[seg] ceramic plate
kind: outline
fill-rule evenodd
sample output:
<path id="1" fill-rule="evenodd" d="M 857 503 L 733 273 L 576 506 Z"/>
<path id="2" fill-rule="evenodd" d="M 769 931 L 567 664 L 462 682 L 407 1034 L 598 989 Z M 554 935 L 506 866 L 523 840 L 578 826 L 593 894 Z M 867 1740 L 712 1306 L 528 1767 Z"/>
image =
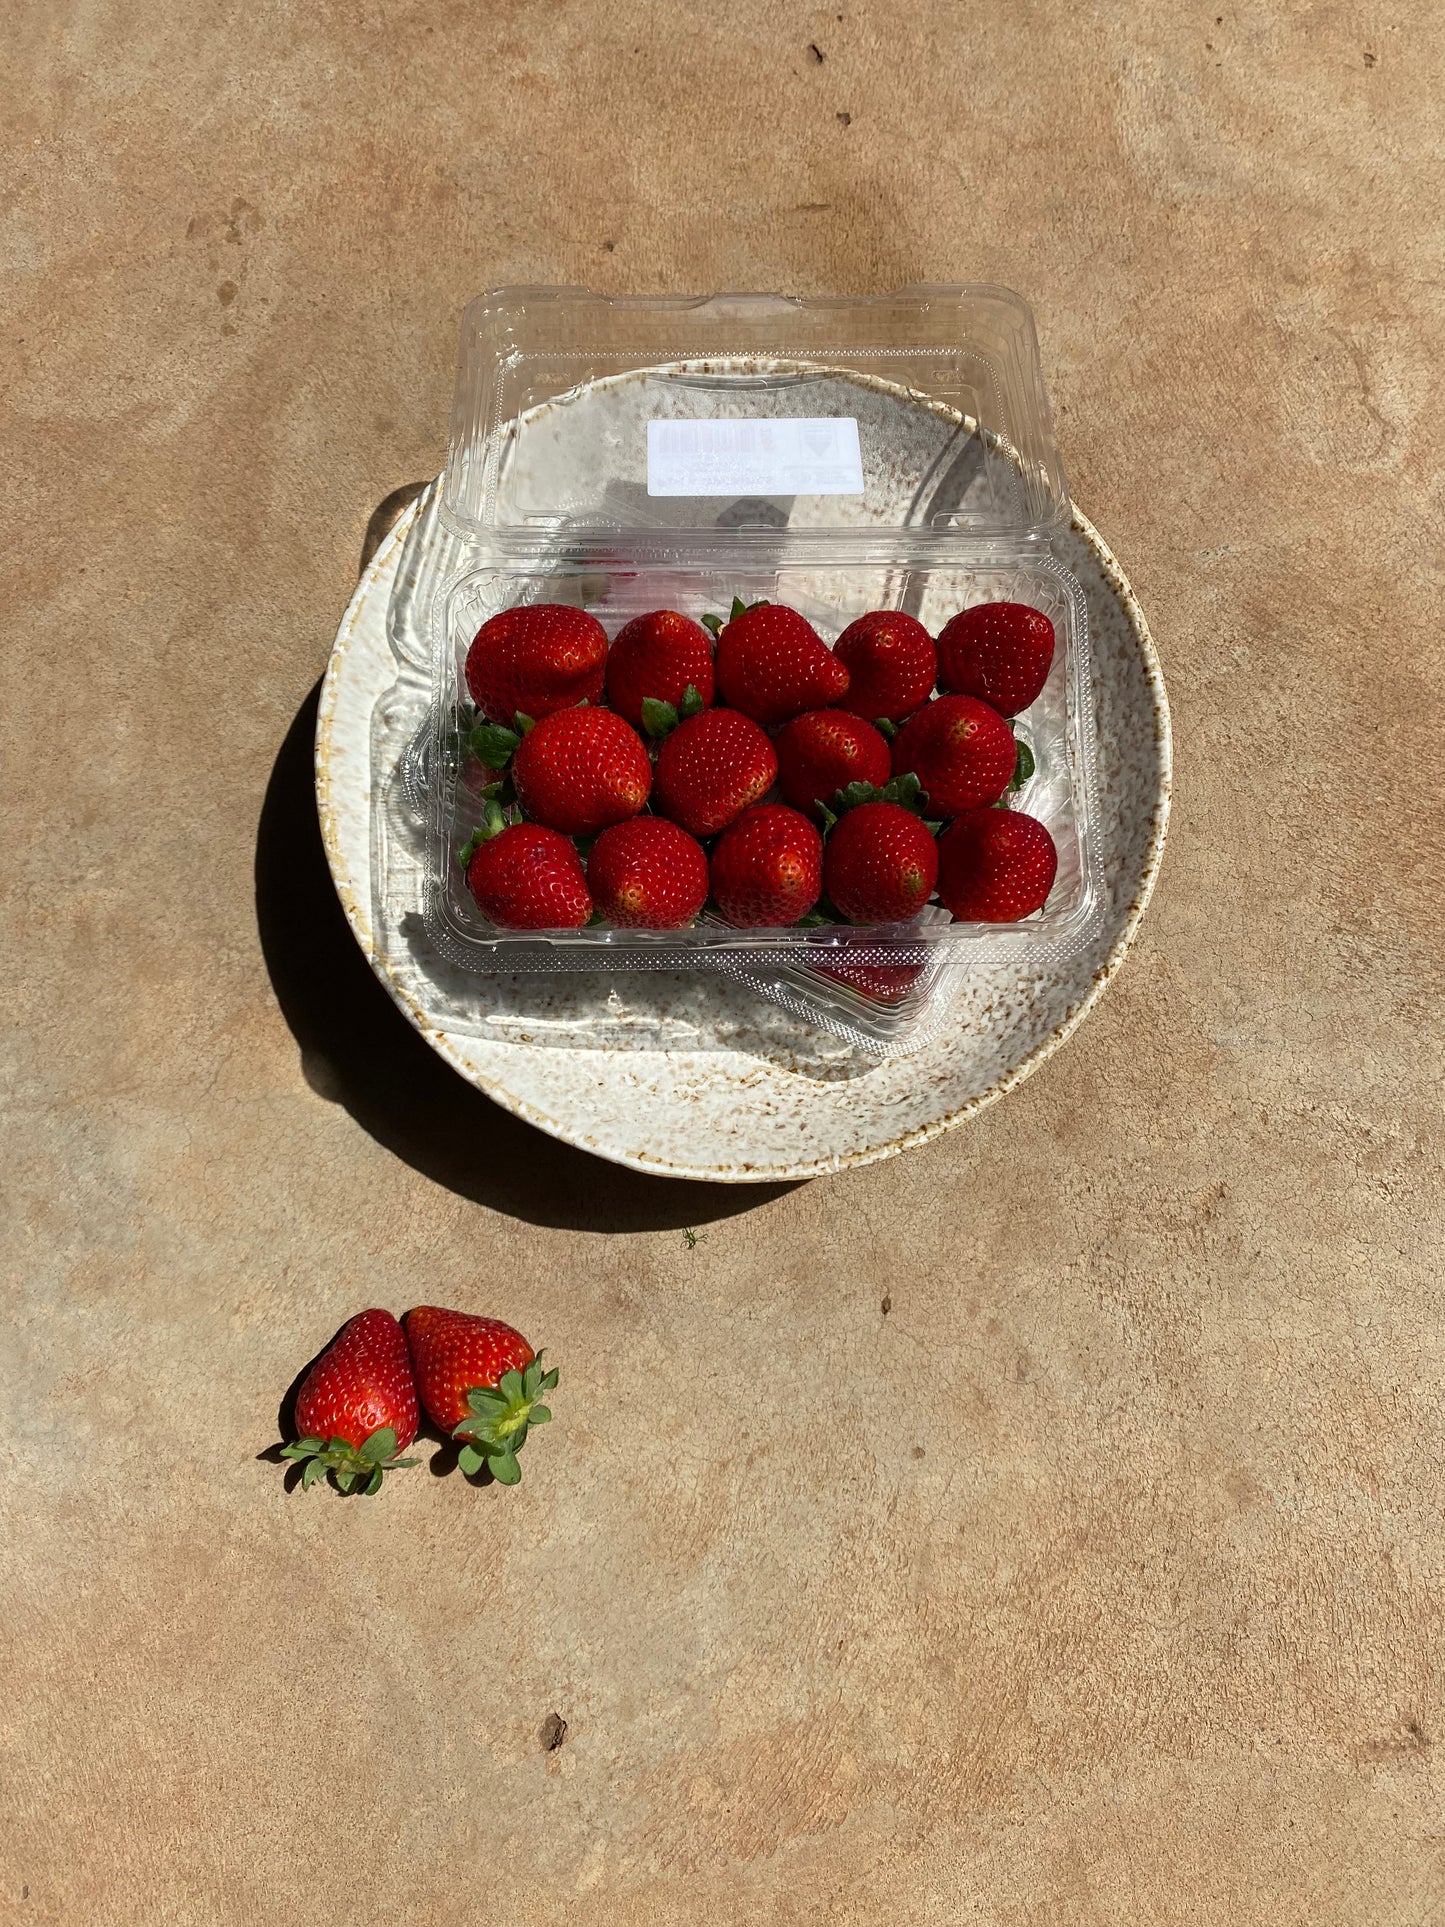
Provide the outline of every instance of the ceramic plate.
<path id="1" fill-rule="evenodd" d="M 504 1107 L 568 1143 L 643 1171 L 729 1183 L 800 1179 L 891 1156 L 964 1121 L 1018 1083 L 1073 1033 L 1124 958 L 1147 902 L 1161 858 L 1168 812 L 1171 737 L 1163 679 L 1143 615 L 1115 558 L 1080 512 L 1055 546 L 1084 588 L 1091 628 L 1099 737 L 1100 828 L 1109 910 L 1100 934 L 1067 962 L 1043 968 L 999 964 L 946 973 L 935 1031 L 917 1047 L 883 1062 L 806 1024 L 718 974 L 604 973 L 476 977 L 431 950 L 421 912 L 425 825 L 419 781 L 431 687 L 416 615 L 445 547 L 431 492 L 410 508 L 366 568 L 338 632 L 322 691 L 315 756 L 322 835 L 341 902 L 361 948 L 409 1020 L 458 1073 Z"/>

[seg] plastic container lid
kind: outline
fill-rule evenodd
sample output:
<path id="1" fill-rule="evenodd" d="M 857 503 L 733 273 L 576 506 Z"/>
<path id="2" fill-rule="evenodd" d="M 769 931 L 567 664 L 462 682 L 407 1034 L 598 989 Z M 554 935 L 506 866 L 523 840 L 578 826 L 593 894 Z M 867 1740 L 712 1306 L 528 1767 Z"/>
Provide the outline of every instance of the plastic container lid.
<path id="1" fill-rule="evenodd" d="M 871 297 L 825 298 L 732 294 L 611 299 L 579 289 L 512 288 L 481 295 L 467 308 L 440 514 L 445 527 L 468 547 L 523 546 L 568 537 L 665 530 L 739 538 L 751 532 L 859 532 L 859 501 L 890 505 L 869 518 L 875 530 L 924 528 L 985 543 L 1041 542 L 1068 520 L 1069 506 L 1030 312 L 1024 300 L 1002 287 L 919 287 Z M 907 476 L 899 476 L 900 449 L 878 433 L 879 412 L 856 407 L 860 384 L 934 408 L 955 430 Z M 569 417 L 613 380 L 626 385 L 627 404 L 589 421 L 586 434 Z"/>

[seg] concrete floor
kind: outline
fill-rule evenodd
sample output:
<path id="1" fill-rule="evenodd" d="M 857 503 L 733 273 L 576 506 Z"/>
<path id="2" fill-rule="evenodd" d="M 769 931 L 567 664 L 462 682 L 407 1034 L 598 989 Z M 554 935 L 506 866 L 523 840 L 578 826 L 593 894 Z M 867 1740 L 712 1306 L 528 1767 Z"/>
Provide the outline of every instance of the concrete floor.
<path id="1" fill-rule="evenodd" d="M 218 4 L 70 3 L 10 23 L 0 132 L 10 688 L 3 773 L 6 966 L 0 1572 L 0 1920 L 163 1926 L 691 1922 L 1425 1924 L 1445 1917 L 1440 630 L 1445 30 L 1433 0 L 1388 5 L 764 4 Z M 545 1142 L 454 1082 L 396 1016 L 338 927 L 306 802 L 308 707 L 376 505 L 440 465 L 459 310 L 483 285 L 870 290 L 918 279 L 1003 281 L 1034 300 L 1075 495 L 1123 557 L 1157 632 L 1176 710 L 1179 788 L 1163 882 L 1132 963 L 1070 1048 L 980 1121 L 898 1161 L 782 1192 L 669 1187 Z M 557 1354 L 564 1382 L 516 1493 L 410 1473 L 373 1504 L 285 1495 L 265 1448 L 291 1375 L 352 1308 L 427 1298 L 492 1305 Z M 253 874 L 267 792 L 292 865 Z"/>

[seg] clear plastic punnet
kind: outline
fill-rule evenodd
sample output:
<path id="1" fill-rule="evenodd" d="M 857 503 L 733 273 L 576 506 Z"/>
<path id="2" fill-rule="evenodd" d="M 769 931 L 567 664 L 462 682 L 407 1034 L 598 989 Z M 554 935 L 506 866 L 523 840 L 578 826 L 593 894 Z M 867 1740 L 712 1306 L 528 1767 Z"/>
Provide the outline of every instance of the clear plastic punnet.
<path id="1" fill-rule="evenodd" d="M 1085 598 L 1051 546 L 1070 514 L 1029 307 L 1011 291 L 982 287 L 914 287 L 875 297 L 602 298 L 578 289 L 513 288 L 482 295 L 467 309 L 426 607 L 434 706 L 424 774 L 428 816 L 426 919 L 432 943 L 451 962 L 482 972 L 722 968 L 846 1034 L 884 1042 L 919 1016 L 940 973 L 978 963 L 1056 960 L 1089 939 L 1104 911 L 1096 832 L 1094 720 Z M 936 636 L 952 615 L 982 601 L 1022 601 L 1051 618 L 1057 643 L 1044 691 L 1012 724 L 1032 755 L 1032 773 L 1006 801 L 1045 822 L 1059 851 L 1058 877 L 1043 909 L 1015 923 L 958 922 L 934 902 L 911 923 L 734 929 L 709 909 L 687 930 L 510 931 L 487 922 L 468 890 L 464 856 L 485 819 L 494 773 L 474 755 L 465 659 L 481 625 L 502 610 L 529 603 L 572 603 L 597 616 L 611 639 L 630 618 L 660 608 L 725 619 L 734 601 L 783 603 L 803 614 L 828 645 L 866 611 L 904 609 Z"/>

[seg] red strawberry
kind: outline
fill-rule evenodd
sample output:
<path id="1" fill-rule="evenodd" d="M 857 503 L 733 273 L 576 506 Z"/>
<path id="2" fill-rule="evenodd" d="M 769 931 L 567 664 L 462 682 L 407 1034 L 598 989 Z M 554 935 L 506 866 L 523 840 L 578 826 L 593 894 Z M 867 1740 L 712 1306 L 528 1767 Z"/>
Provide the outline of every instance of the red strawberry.
<path id="1" fill-rule="evenodd" d="M 636 815 L 646 804 L 652 784 L 652 767 L 640 737 L 622 717 L 605 709 L 583 707 L 557 711 L 525 733 L 512 759 L 511 774 L 520 806 L 529 818 L 569 835 L 591 836 L 609 825 Z"/>
<path id="2" fill-rule="evenodd" d="M 816 816 L 818 804 L 831 805 L 838 790 L 855 781 L 881 787 L 890 779 L 890 748 L 878 730 L 859 717 L 839 708 L 807 712 L 784 726 L 776 739 L 780 786 L 787 801 L 797 809 Z"/>
<path id="3" fill-rule="evenodd" d="M 536 823 L 510 825 L 477 846 L 468 863 L 467 884 L 482 911 L 494 924 L 504 928 L 535 929 L 576 929 L 587 923 L 593 909 L 580 858 L 572 842 L 559 832 Z"/>
<path id="4" fill-rule="evenodd" d="M 500 1320 L 422 1305 L 407 1312 L 404 1327 L 422 1403 L 433 1422 L 449 1435 L 463 1440 L 459 1463 L 470 1476 L 487 1465 L 498 1482 L 515 1485 L 521 1475 L 516 1456 L 525 1442 L 529 1427 L 550 1420 L 551 1413 L 538 1399 L 558 1383 L 557 1370 L 542 1370 L 541 1357 L 520 1333 Z"/>
<path id="5" fill-rule="evenodd" d="M 466 662 L 466 681 L 473 700 L 486 718 L 511 727 L 518 712 L 534 720 L 582 702 L 596 702 L 602 697 L 607 649 L 606 633 L 595 617 L 570 605 L 538 604 L 504 610 L 484 623 L 470 646 Z"/>
<path id="6" fill-rule="evenodd" d="M 895 802 L 882 801 L 865 804 L 845 812 L 830 835 L 825 856 L 824 879 L 829 898 L 841 914 L 851 922 L 863 924 L 901 922 L 915 917 L 933 893 L 938 873 L 938 850 L 933 836 L 916 815 Z"/>
<path id="7" fill-rule="evenodd" d="M 840 706 L 871 720 L 884 718 L 898 723 L 926 702 L 933 690 L 938 664 L 933 640 L 921 622 L 904 612 L 883 610 L 871 612 L 855 620 L 840 635 L 834 647 L 835 655 L 847 666 L 851 681 Z"/>
<path id="8" fill-rule="evenodd" d="M 638 730 L 644 729 L 643 702 L 650 699 L 681 710 L 690 687 L 697 692 L 698 707 L 710 706 L 714 695 L 714 667 L 711 640 L 702 626 L 676 611 L 660 610 L 630 620 L 616 636 L 606 660 L 606 686 L 609 703 Z"/>
<path id="9" fill-rule="evenodd" d="M 708 838 L 723 829 L 769 790 L 778 773 L 778 759 L 773 747 L 759 725 L 735 710 L 711 709 L 683 723 L 665 738 L 657 759 L 655 808 L 697 838 Z"/>
<path id="10" fill-rule="evenodd" d="M 939 816 L 955 816 L 1001 797 L 1013 775 L 1017 758 L 1017 745 L 1008 724 L 988 705 L 970 696 L 946 695 L 921 708 L 901 729 L 891 748 L 894 774 L 915 773 L 927 795 L 929 810 Z"/>
<path id="11" fill-rule="evenodd" d="M 370 1309 L 352 1318 L 305 1376 L 294 1403 L 299 1440 L 282 1448 L 284 1458 L 304 1463 L 303 1489 L 330 1470 L 342 1492 L 350 1492 L 359 1484 L 366 1493 L 378 1491 L 386 1471 L 418 1463 L 396 1457 L 415 1440 L 418 1417 L 417 1391 L 402 1328 L 386 1310 Z"/>
<path id="12" fill-rule="evenodd" d="M 794 924 L 812 909 L 821 893 L 823 845 L 818 829 L 802 814 L 781 805 L 760 805 L 749 809 L 721 836 L 711 858 L 711 892 L 723 916 L 734 925 L 748 927 Z"/>
<path id="13" fill-rule="evenodd" d="M 910 992 L 922 972 L 922 965 L 883 965 L 840 959 L 828 964 L 819 964 L 812 966 L 822 975 L 843 983 L 877 1001 L 887 1004 L 899 1003 Z"/>
<path id="14" fill-rule="evenodd" d="M 1052 663 L 1055 646 L 1054 624 L 1041 612 L 1025 604 L 1005 601 L 979 604 L 955 615 L 941 631 L 937 646 L 940 688 L 981 698 L 1007 717 L 1028 707 L 1041 693 Z"/>
<path id="15" fill-rule="evenodd" d="M 594 903 L 603 917 L 615 926 L 651 929 L 674 929 L 690 925 L 704 906 L 709 886 L 707 858 L 699 843 L 676 824 L 659 816 L 639 816 L 604 830 L 593 846 L 587 864 L 587 879 Z"/>
<path id="16" fill-rule="evenodd" d="M 840 701 L 849 691 L 849 672 L 802 615 L 784 606 L 762 603 L 740 611 L 721 629 L 716 660 L 716 680 L 724 701 L 763 725 L 775 725 L 810 710 Z"/>
<path id="17" fill-rule="evenodd" d="M 939 897 L 958 921 L 1011 922 L 1028 916 L 1045 905 L 1057 872 L 1057 850 L 1049 830 L 1041 821 L 1022 811 L 981 807 L 957 819 L 942 836 L 939 847 Z"/>

